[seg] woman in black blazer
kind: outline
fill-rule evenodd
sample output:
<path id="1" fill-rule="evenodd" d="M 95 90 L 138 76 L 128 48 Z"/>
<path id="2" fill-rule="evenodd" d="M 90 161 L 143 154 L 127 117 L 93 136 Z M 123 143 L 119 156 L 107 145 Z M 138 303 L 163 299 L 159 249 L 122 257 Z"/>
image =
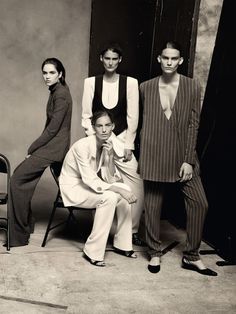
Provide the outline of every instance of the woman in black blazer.
<path id="1" fill-rule="evenodd" d="M 23 246 L 28 244 L 30 235 L 33 231 L 34 227 L 34 221 L 31 210 L 31 200 L 37 184 L 45 169 L 55 162 L 62 162 L 70 146 L 70 135 L 72 107 L 72 100 L 70 92 L 65 80 L 65 70 L 63 65 L 57 58 L 47 58 L 42 65 L 42 74 L 46 85 L 48 86 L 50 93 L 47 105 L 47 117 L 45 127 L 42 133 L 31 145 L 28 150 L 28 154 L 25 159 L 15 170 L 11 178 L 9 207 L 10 231 L 10 246 Z"/>

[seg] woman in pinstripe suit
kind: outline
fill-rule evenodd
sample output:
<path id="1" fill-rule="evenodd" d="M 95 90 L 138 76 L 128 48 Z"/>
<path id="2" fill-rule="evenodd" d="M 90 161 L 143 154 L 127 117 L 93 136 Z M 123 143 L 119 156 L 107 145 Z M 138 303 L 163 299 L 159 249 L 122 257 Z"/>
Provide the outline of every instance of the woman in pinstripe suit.
<path id="1" fill-rule="evenodd" d="M 149 249 L 150 261 L 148 265 L 149 271 L 155 273 L 160 271 L 161 244 L 160 239 L 160 218 L 166 184 L 174 183 L 179 186 L 184 198 L 187 216 L 187 224 L 186 228 L 187 234 L 186 248 L 182 261 L 182 268 L 193 270 L 205 275 L 214 276 L 218 274 L 205 267 L 199 256 L 198 250 L 200 246 L 203 226 L 208 205 L 199 174 L 199 167 L 195 149 L 200 115 L 200 89 L 198 84 L 192 79 L 179 74 L 177 70 L 183 62 L 179 45 L 174 42 L 167 42 L 163 48 L 158 58 L 162 71 L 162 75 L 141 84 L 140 89 L 143 106 L 143 124 L 141 132 L 141 138 L 139 168 L 140 174 L 144 181 L 145 199 L 146 239 Z"/>

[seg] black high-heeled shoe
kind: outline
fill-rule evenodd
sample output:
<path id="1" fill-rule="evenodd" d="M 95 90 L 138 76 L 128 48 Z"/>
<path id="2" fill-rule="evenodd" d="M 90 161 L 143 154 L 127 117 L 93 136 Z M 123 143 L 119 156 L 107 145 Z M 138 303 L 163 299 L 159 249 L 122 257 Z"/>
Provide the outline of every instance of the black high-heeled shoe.
<path id="1" fill-rule="evenodd" d="M 214 271 L 208 268 L 203 269 L 199 269 L 196 265 L 192 264 L 191 263 L 191 262 L 184 257 L 182 259 L 182 268 L 189 270 L 195 271 L 203 275 L 210 276 L 217 276 L 217 273 Z"/>
<path id="2" fill-rule="evenodd" d="M 158 273 L 160 270 L 160 265 L 152 265 L 148 264 L 148 270 L 152 273 Z"/>
<path id="3" fill-rule="evenodd" d="M 160 262 L 161 262 L 159 257 L 159 264 L 157 265 L 148 264 L 148 270 L 152 273 L 158 273 L 160 270 Z M 152 259 L 151 257 L 151 259 L 150 262 Z"/>
<path id="4" fill-rule="evenodd" d="M 131 258 L 137 258 L 137 256 L 133 250 L 127 251 L 119 249 L 115 247 L 113 247 L 115 253 Z"/>
<path id="5" fill-rule="evenodd" d="M 94 260 L 89 257 L 83 252 L 83 257 L 93 265 L 96 266 L 101 267 L 105 267 L 106 265 L 104 261 L 100 261 Z"/>

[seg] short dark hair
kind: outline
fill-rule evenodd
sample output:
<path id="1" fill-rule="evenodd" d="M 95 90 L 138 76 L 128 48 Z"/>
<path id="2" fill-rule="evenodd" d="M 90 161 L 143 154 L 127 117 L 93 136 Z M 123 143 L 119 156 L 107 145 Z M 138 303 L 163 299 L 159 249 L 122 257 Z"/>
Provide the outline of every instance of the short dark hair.
<path id="1" fill-rule="evenodd" d="M 58 73 L 62 73 L 62 75 L 60 79 L 59 79 L 62 85 L 66 85 L 65 76 L 66 78 L 66 72 L 64 67 L 61 61 L 58 59 L 54 57 L 50 57 L 52 58 L 48 58 L 43 62 L 41 68 L 43 72 L 44 65 L 45 66 L 47 64 L 53 64 L 55 67 Z"/>
<path id="2" fill-rule="evenodd" d="M 105 53 L 109 50 L 118 54 L 120 58 L 121 56 L 122 58 L 122 50 L 118 43 L 108 43 L 108 44 L 104 46 L 100 53 L 100 56 L 104 56 Z"/>
<path id="3" fill-rule="evenodd" d="M 110 111 L 104 110 L 98 110 L 100 111 L 95 111 L 93 114 L 93 115 L 91 119 L 91 124 L 94 126 L 95 125 L 97 120 L 101 117 L 104 116 L 108 116 L 110 119 L 112 123 L 114 123 L 114 119 L 112 113 Z"/>
<path id="4" fill-rule="evenodd" d="M 181 56 L 182 56 L 182 48 L 180 44 L 178 42 L 174 41 L 167 41 L 161 46 L 160 55 L 164 49 L 169 48 L 175 49 L 179 51 Z"/>

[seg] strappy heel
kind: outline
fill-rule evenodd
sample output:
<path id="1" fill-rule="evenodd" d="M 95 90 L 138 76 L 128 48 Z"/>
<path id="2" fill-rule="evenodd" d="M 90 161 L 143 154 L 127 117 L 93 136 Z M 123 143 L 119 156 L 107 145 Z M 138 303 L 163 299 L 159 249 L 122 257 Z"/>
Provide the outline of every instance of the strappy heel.
<path id="1" fill-rule="evenodd" d="M 83 257 L 93 265 L 96 266 L 101 267 L 105 267 L 106 265 L 104 261 L 100 261 L 94 260 L 89 257 L 84 253 L 83 252 Z"/>
<path id="2" fill-rule="evenodd" d="M 126 257 L 133 258 L 137 258 L 137 256 L 133 250 L 127 251 L 119 249 L 115 247 L 113 247 L 115 253 L 122 255 Z"/>

